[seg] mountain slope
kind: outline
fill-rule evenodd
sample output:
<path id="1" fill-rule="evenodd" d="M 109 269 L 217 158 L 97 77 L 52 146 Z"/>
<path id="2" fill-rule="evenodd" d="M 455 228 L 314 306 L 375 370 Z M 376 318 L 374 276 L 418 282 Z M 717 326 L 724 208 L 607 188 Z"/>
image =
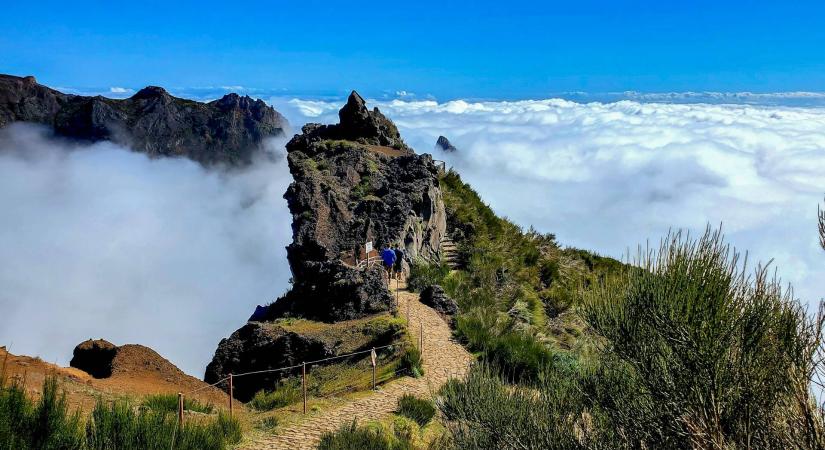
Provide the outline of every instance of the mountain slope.
<path id="1" fill-rule="evenodd" d="M 65 94 L 37 83 L 34 77 L 19 77 L 0 74 L 0 128 L 15 122 L 28 122 L 42 124 L 52 129 L 59 136 L 88 141 L 108 140 L 154 157 L 167 156 L 180 156 L 189 158 L 205 165 L 220 164 L 238 165 L 250 163 L 255 153 L 261 150 L 264 139 L 283 135 L 288 123 L 284 117 L 262 101 L 230 94 L 209 103 L 204 103 L 173 97 L 163 88 L 152 86 L 144 88 L 131 97 L 123 100 Z"/>

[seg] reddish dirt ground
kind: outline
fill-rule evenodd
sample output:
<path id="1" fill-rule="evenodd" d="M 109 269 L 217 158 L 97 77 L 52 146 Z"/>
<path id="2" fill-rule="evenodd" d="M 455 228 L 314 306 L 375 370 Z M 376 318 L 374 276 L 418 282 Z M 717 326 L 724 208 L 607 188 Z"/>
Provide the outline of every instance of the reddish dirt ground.
<path id="1" fill-rule="evenodd" d="M 15 355 L 7 352 L 5 347 L 0 347 L 0 369 L 6 381 L 15 380 L 24 383 L 27 392 L 36 397 L 40 395 L 45 377 L 51 375 L 57 377 L 72 409 L 78 408 L 84 412 L 92 411 L 98 397 L 107 400 L 126 398 L 138 401 L 147 395 L 153 394 L 187 392 L 203 388 L 191 397 L 205 403 L 211 403 L 220 408 L 228 407 L 228 397 L 220 389 L 208 387 L 204 382 L 186 374 L 154 351 L 146 347 L 138 345 L 125 345 L 120 347 L 117 355 L 112 362 L 112 374 L 109 378 L 96 379 L 79 369 L 58 366 L 34 357 Z"/>

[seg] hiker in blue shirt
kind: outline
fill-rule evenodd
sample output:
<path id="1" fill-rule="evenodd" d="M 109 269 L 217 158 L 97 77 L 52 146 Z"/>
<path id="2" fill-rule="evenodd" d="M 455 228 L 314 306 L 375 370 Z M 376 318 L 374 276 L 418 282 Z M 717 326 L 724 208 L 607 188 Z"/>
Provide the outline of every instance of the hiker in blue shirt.
<path id="1" fill-rule="evenodd" d="M 381 257 L 384 264 L 384 268 L 387 270 L 388 283 L 391 278 L 393 268 L 396 260 L 396 256 L 395 252 L 391 249 L 387 247 L 381 251 Z"/>

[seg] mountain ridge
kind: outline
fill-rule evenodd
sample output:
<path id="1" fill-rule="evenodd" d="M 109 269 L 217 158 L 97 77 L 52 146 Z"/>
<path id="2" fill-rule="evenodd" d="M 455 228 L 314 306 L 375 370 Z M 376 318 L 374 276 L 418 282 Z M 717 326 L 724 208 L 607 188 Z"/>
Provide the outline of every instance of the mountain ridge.
<path id="1" fill-rule="evenodd" d="M 84 96 L 64 93 L 39 84 L 33 76 L 21 77 L 0 74 L 0 128 L 15 122 L 37 123 L 48 127 L 58 136 L 90 142 L 108 140 L 154 157 L 186 157 L 207 166 L 222 164 L 233 166 L 246 165 L 262 150 L 266 138 L 283 136 L 289 125 L 286 119 L 273 108 L 262 101 L 231 93 L 219 99 L 206 103 L 174 97 L 161 87 L 148 85 L 127 99 L 113 99 L 100 96 Z"/>

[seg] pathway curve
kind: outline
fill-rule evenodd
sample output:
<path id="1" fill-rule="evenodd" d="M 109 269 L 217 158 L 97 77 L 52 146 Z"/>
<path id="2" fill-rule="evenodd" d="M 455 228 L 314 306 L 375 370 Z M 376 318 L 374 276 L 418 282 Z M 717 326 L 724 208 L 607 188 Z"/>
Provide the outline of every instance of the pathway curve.
<path id="1" fill-rule="evenodd" d="M 451 378 L 464 376 L 472 360 L 472 356 L 459 344 L 453 340 L 449 325 L 431 308 L 419 302 L 419 295 L 409 292 L 402 283 L 399 293 L 399 313 L 405 317 L 409 306 L 411 336 L 417 346 L 422 323 L 424 331 L 423 366 L 425 374 L 420 378 L 405 377 L 383 385 L 379 391 L 354 400 L 350 402 L 312 413 L 305 418 L 278 431 L 276 435 L 265 436 L 240 448 L 244 450 L 297 449 L 311 449 L 316 447 L 323 433 L 337 430 L 340 426 L 356 419 L 360 422 L 380 419 L 394 412 L 399 398 L 405 394 L 413 394 L 420 397 L 428 397 Z"/>

